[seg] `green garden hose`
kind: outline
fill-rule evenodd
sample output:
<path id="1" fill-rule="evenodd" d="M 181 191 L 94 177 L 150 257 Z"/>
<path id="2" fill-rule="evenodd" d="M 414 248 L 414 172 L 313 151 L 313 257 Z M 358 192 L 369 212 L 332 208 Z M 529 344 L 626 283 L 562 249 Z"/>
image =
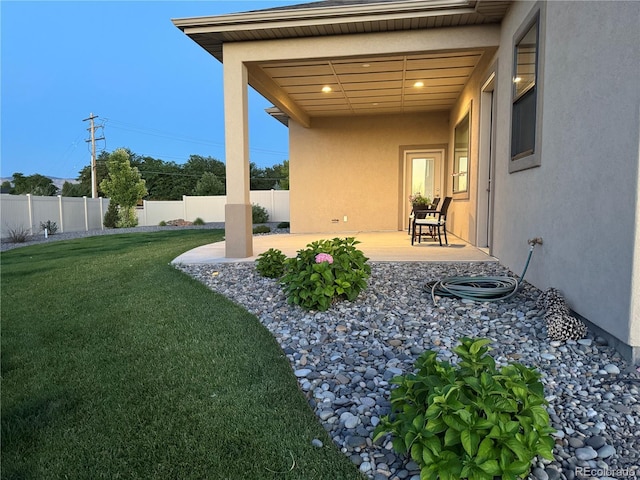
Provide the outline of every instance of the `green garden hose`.
<path id="1" fill-rule="evenodd" d="M 498 277 L 494 276 L 462 277 L 447 277 L 441 280 L 428 283 L 424 289 L 430 290 L 433 302 L 437 305 L 436 296 L 445 297 L 455 297 L 482 302 L 505 300 L 514 295 L 517 291 L 525 275 L 536 243 L 541 243 L 541 239 L 528 240 L 530 247 L 529 252 L 523 272 L 519 278 L 506 276 Z"/>

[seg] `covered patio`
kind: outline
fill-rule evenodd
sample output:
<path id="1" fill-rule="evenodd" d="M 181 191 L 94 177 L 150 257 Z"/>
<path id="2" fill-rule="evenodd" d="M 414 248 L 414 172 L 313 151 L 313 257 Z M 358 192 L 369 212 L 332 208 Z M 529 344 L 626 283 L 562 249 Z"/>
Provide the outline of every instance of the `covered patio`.
<path id="1" fill-rule="evenodd" d="M 475 247 L 455 236 L 449 235 L 449 247 L 440 247 L 437 241 L 426 240 L 419 244 L 412 245 L 406 231 L 385 231 L 383 232 L 355 232 L 339 235 L 353 237 L 362 243 L 357 247 L 372 261 L 383 262 L 497 262 L 496 258 L 491 256 L 484 250 Z M 253 236 L 253 255 L 249 257 L 231 258 L 225 256 L 226 246 L 225 241 L 205 245 L 186 252 L 173 260 L 173 264 L 210 264 L 255 261 L 258 255 L 271 248 L 279 249 L 288 257 L 295 257 L 297 252 L 313 241 L 332 238 L 337 235 L 322 233 L 313 234 L 281 234 Z M 523 253 L 527 249 L 523 245 Z"/>

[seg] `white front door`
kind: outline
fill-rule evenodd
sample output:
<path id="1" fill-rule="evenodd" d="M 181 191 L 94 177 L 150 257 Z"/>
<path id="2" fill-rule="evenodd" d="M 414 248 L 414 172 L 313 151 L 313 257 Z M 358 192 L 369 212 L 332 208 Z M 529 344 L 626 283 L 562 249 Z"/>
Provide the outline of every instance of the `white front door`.
<path id="1" fill-rule="evenodd" d="M 433 200 L 436 196 L 442 199 L 442 190 L 443 181 L 442 177 L 443 171 L 442 165 L 444 153 L 442 150 L 427 150 L 423 151 L 405 151 L 404 180 L 404 193 L 403 197 L 405 202 L 404 213 L 404 228 L 408 228 L 408 220 L 411 210 L 411 205 L 409 200 L 409 196 L 418 193 Z"/>

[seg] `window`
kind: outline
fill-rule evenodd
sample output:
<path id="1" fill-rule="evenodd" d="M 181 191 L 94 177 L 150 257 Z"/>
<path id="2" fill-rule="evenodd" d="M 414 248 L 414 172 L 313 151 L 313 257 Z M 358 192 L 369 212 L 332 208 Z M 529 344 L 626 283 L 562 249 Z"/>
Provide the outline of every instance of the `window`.
<path id="1" fill-rule="evenodd" d="M 539 127 L 541 115 L 540 91 L 541 87 L 540 60 L 541 56 L 540 11 L 536 9 L 523 25 L 514 38 L 514 59 L 512 83 L 511 149 L 510 172 L 526 169 L 540 165 L 539 138 Z"/>
<path id="2" fill-rule="evenodd" d="M 470 128 L 469 111 L 456 126 L 454 133 L 454 150 L 453 173 L 453 193 L 458 194 L 468 192 L 469 155 L 469 142 Z"/>

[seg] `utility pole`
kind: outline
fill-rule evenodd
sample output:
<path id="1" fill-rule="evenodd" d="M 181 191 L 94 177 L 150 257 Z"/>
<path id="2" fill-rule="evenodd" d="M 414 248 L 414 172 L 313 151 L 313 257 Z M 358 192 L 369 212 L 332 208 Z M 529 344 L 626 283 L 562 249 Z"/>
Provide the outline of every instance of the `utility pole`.
<path id="1" fill-rule="evenodd" d="M 88 129 L 90 133 L 90 139 L 85 141 L 88 143 L 91 142 L 91 172 L 92 194 L 92 198 L 98 198 L 97 189 L 97 181 L 96 158 L 96 140 L 103 140 L 106 138 L 103 136 L 97 139 L 95 136 L 95 128 L 94 119 L 99 117 L 92 114 L 91 112 L 89 117 L 82 121 L 90 121 L 90 126 Z"/>

